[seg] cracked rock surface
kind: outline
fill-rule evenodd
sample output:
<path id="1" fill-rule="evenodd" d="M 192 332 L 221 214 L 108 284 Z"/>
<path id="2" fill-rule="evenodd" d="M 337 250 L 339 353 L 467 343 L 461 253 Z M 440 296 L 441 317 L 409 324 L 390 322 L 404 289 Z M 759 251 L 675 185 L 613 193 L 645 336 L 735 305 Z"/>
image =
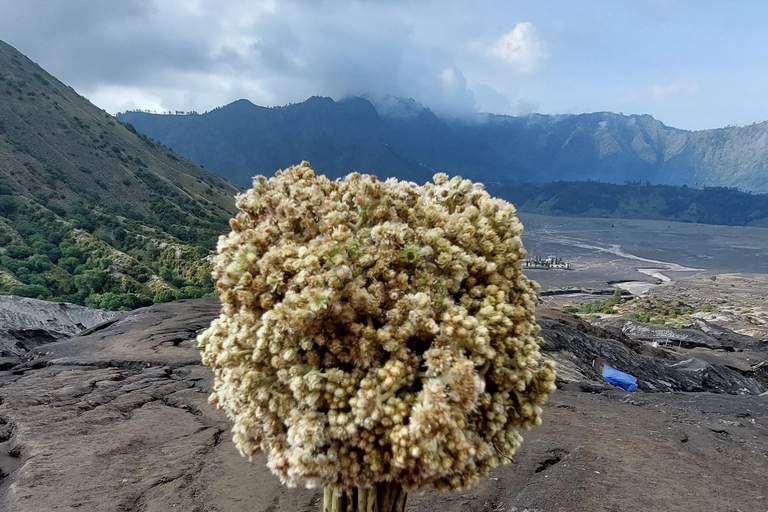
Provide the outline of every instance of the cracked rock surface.
<path id="1" fill-rule="evenodd" d="M 0 370 L 0 510 L 9 512 L 56 511 L 231 511 L 268 512 L 320 510 L 321 490 L 287 489 L 266 469 L 262 455 L 249 462 L 236 453 L 225 416 L 207 403 L 213 374 L 199 363 L 199 353 L 193 349 L 195 335 L 219 313 L 217 298 L 164 304 L 143 309 L 85 335 L 37 347 L 21 361 Z M 699 393 L 625 393 L 608 387 L 590 375 L 588 360 L 598 354 L 618 365 L 624 358 L 641 368 L 650 357 L 636 354 L 627 340 L 599 338 L 608 335 L 553 316 L 542 323 L 550 352 L 570 365 L 571 373 L 545 408 L 543 425 L 523 434 L 526 440 L 513 463 L 499 468 L 490 478 L 469 492 L 411 494 L 407 511 L 455 511 L 712 510 L 768 510 L 768 396 Z M 656 372 L 667 363 L 653 358 Z"/>
<path id="2" fill-rule="evenodd" d="M 67 303 L 57 303 L 13 296 L 0 296 L 0 370 L 4 369 L 4 362 L 9 365 L 11 358 L 18 358 L 37 346 L 67 338 L 99 324 L 125 316 L 126 313 L 97 310 Z"/>
<path id="3" fill-rule="evenodd" d="M 638 389 L 648 392 L 667 392 L 671 391 L 723 393 L 746 395 L 758 395 L 767 391 L 756 374 L 738 360 L 741 353 L 723 353 L 698 347 L 694 349 L 668 350 L 644 345 L 623 335 L 588 324 L 572 315 L 551 310 L 537 312 L 542 337 L 547 341 L 544 347 L 545 354 L 556 361 L 559 381 L 590 382 L 595 385 L 605 385 L 602 376 L 602 361 L 637 378 Z M 765 358 L 765 352 L 758 354 L 760 360 Z"/>

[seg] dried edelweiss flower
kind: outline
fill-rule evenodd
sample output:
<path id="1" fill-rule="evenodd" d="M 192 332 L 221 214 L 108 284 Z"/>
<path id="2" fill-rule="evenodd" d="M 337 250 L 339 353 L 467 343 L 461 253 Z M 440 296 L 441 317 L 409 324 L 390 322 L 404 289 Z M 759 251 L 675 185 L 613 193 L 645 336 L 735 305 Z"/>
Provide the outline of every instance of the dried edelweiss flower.
<path id="1" fill-rule="evenodd" d="M 517 430 L 540 423 L 541 405 L 555 388 L 553 363 L 541 359 L 534 315 L 535 285 L 523 275 L 520 261 L 525 255 L 521 242 L 522 227 L 510 203 L 490 197 L 480 184 L 439 173 L 425 186 L 355 173 L 335 182 L 318 175 L 305 163 L 276 173 L 275 178 L 255 177 L 253 188 L 238 197 L 239 214 L 230 222 L 233 231 L 219 240 L 214 273 L 221 293 L 222 313 L 199 338 L 204 363 L 215 369 L 215 390 L 210 398 L 233 419 L 233 439 L 244 457 L 266 451 L 270 469 L 288 485 L 327 486 L 341 491 L 369 487 L 378 482 L 395 481 L 407 488 L 430 487 L 447 490 L 469 488 L 511 457 L 523 441 Z"/>

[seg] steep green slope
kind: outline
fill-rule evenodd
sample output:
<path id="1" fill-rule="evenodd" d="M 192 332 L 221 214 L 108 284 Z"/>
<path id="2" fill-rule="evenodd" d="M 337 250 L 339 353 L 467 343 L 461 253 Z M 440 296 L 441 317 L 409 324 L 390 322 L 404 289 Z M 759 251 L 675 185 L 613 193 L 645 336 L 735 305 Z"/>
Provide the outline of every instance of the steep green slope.
<path id="1" fill-rule="evenodd" d="M 354 169 L 423 182 L 438 170 L 487 182 L 515 180 L 540 183 L 562 180 L 595 180 L 616 183 L 647 181 L 657 184 L 736 187 L 744 190 L 768 192 L 768 122 L 747 126 L 690 132 L 672 128 L 647 115 L 623 115 L 606 112 L 572 115 L 530 115 L 521 117 L 481 115 L 471 120 L 441 119 L 416 103 L 401 100 L 403 109 L 377 109 L 362 97 L 335 102 L 328 98 L 312 98 L 303 103 L 276 108 L 263 108 L 242 100 L 201 115 L 158 115 L 141 112 L 127 112 L 117 116 L 187 157 L 235 183 L 247 185 L 252 173 L 268 173 L 302 159 L 309 159 L 317 170 L 335 177 Z"/>
<path id="2" fill-rule="evenodd" d="M 201 295 L 211 289 L 207 256 L 218 235 L 227 229 L 227 219 L 233 214 L 236 188 L 127 126 L 83 98 L 7 44 L 0 42 L 0 293 L 11 293 L 44 298 L 55 298 L 109 308 L 132 307 L 176 297 Z"/>

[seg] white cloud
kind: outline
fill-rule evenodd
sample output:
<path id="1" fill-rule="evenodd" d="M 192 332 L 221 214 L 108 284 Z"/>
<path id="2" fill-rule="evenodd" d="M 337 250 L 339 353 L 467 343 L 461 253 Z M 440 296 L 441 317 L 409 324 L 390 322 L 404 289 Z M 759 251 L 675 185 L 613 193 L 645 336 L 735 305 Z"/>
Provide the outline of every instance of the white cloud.
<path id="1" fill-rule="evenodd" d="M 460 70 L 453 65 L 442 70 L 438 76 L 441 86 L 436 97 L 433 98 L 431 107 L 442 114 L 454 117 L 459 117 L 477 112 L 477 103 L 473 91 L 467 87 L 467 80 L 461 70 Z"/>
<path id="2" fill-rule="evenodd" d="M 540 106 L 538 102 L 534 100 L 522 98 L 517 101 L 514 111 L 515 115 L 526 115 L 539 112 Z"/>
<path id="3" fill-rule="evenodd" d="M 83 95 L 90 101 L 98 106 L 109 105 L 115 111 L 122 111 L 140 109 L 154 111 L 163 111 L 168 109 L 163 107 L 161 99 L 156 95 L 135 87 L 128 87 L 117 85 L 109 85 L 100 87 L 92 91 L 83 91 Z"/>
<path id="4" fill-rule="evenodd" d="M 768 20 L 768 7 L 750 17 L 733 17 L 727 6 L 716 3 L 707 15 L 692 2 L 575 2 L 556 0 L 554 7 L 547 2 L 447 0 L 225 0 L 72 0 L 60 1 L 0 0 L 0 37 L 110 113 L 129 107 L 204 111 L 243 98 L 265 106 L 299 102 L 314 94 L 338 99 L 353 95 L 409 97 L 440 114 L 461 115 L 477 111 L 510 114 L 538 111 L 552 113 L 612 110 L 651 114 L 669 124 L 688 128 L 750 122 L 768 118 L 768 67 L 763 65 L 768 32 L 760 29 Z M 728 32 L 726 39 L 711 36 Z"/>
<path id="5" fill-rule="evenodd" d="M 492 48 L 492 53 L 497 57 L 510 64 L 521 71 L 527 72 L 532 70 L 543 60 L 549 56 L 545 49 L 544 44 L 537 35 L 535 26 L 529 22 L 520 22 L 511 31 L 501 36 L 495 43 Z"/>
<path id="6" fill-rule="evenodd" d="M 243 98 L 269 106 L 303 101 L 314 94 L 338 99 L 353 95 L 410 97 L 442 115 L 465 116 L 479 111 L 513 113 L 521 83 L 536 74 L 529 71 L 547 55 L 533 25 L 497 19 L 477 25 L 477 16 L 458 17 L 443 9 L 442 0 L 369 2 L 338 2 L 306 0 L 247 0 L 122 0 L 118 2 L 75 0 L 54 3 L 42 10 L 26 0 L 0 0 L 0 35 L 67 84 L 110 112 L 133 108 L 204 111 Z M 470 4 L 469 0 L 452 0 L 460 11 Z M 513 30 L 493 43 L 511 25 Z"/>
<path id="7" fill-rule="evenodd" d="M 439 75 L 439 77 L 444 87 L 448 89 L 454 89 L 464 87 L 466 87 L 466 81 L 460 71 L 453 67 L 449 67 L 444 69 Z"/>
<path id="8" fill-rule="evenodd" d="M 514 113 L 509 94 L 501 92 L 495 88 L 490 86 L 485 83 L 477 83 L 472 85 L 472 90 L 477 101 L 478 111 L 483 113 L 504 114 L 509 114 Z"/>

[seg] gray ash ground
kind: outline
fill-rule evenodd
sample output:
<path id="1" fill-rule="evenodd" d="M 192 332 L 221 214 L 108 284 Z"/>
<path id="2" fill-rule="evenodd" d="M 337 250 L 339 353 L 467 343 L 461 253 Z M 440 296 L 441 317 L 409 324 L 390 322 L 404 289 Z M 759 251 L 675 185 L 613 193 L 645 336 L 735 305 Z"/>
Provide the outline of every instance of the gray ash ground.
<path id="1" fill-rule="evenodd" d="M 53 511 L 319 511 L 320 490 L 287 489 L 266 469 L 263 455 L 250 463 L 239 456 L 229 438 L 229 424 L 223 414 L 206 403 L 213 375 L 198 363 L 199 354 L 192 348 L 196 332 L 206 326 L 219 311 L 216 298 L 172 303 L 141 310 L 90 334 L 36 348 L 21 364 L 0 373 L 0 510 L 12 512 Z M 511 463 L 497 469 L 489 479 L 470 491 L 446 494 L 429 491 L 410 495 L 407 511 L 611 511 L 766 510 L 768 506 L 768 401 L 766 397 L 705 392 L 638 392 L 630 395 L 605 384 L 590 366 L 594 349 L 618 365 L 626 359 L 648 361 L 662 369 L 674 363 L 662 354 L 638 354 L 632 341 L 596 328 L 568 315 L 541 310 L 548 355 L 567 360 L 574 378 L 564 374 L 544 413 L 544 424 L 525 433 L 525 443 Z M 667 369 L 668 374 L 650 372 L 643 378 L 661 380 L 678 378 Z M 549 346 L 551 337 L 558 337 L 557 346 Z"/>
<path id="2" fill-rule="evenodd" d="M 523 240 L 529 254 L 542 256 L 557 255 L 576 265 L 574 271 L 534 271 L 529 275 L 541 284 L 544 289 L 563 286 L 606 287 L 610 281 L 637 280 L 655 282 L 653 278 L 636 272 L 638 268 L 659 268 L 663 271 L 669 265 L 699 270 L 675 271 L 668 274 L 673 280 L 698 275 L 708 275 L 726 273 L 768 274 L 768 229 L 629 219 L 601 219 L 557 217 L 520 213 L 525 229 Z"/>

